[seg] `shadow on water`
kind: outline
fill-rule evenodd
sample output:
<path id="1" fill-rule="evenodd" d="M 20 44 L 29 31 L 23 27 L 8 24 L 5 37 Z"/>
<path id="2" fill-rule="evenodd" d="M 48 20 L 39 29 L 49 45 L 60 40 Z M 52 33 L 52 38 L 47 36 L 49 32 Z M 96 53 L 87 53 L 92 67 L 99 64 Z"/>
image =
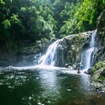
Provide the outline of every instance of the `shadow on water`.
<path id="1" fill-rule="evenodd" d="M 72 71 L 60 68 L 47 68 L 47 67 L 43 69 L 41 68 L 35 68 L 32 70 L 26 69 L 24 70 L 9 68 L 9 70 L 5 69 L 0 72 L 0 105 L 105 105 L 105 102 L 104 97 L 103 97 L 95 92 L 96 91 L 91 90 L 89 81 L 90 77 L 89 76 L 84 74 L 79 75 L 78 76 L 74 70 Z"/>

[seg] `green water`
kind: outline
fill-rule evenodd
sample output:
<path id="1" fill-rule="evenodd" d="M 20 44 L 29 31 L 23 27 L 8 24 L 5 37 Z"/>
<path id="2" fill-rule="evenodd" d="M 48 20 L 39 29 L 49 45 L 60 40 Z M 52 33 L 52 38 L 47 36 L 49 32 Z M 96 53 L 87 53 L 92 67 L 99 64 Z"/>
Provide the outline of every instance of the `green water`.
<path id="1" fill-rule="evenodd" d="M 105 98 L 98 94 L 90 88 L 90 77 L 86 75 L 82 74 L 78 75 L 76 73 L 72 73 L 67 70 L 68 71 L 61 69 L 63 70 L 49 69 L 41 69 L 35 68 L 37 69 L 29 70 L 31 69 L 25 70 L 11 70 L 13 69 L 5 70 L 0 71 L 0 105 L 105 105 Z"/>

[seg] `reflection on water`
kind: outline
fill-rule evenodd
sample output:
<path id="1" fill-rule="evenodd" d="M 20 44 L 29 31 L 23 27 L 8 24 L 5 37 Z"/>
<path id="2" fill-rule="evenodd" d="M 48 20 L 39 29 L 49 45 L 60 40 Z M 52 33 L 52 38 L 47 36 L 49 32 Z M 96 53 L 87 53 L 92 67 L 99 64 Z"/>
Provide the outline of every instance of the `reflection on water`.
<path id="1" fill-rule="evenodd" d="M 105 102 L 104 97 L 101 96 L 92 90 L 90 89 L 89 76 L 85 75 L 78 75 L 75 73 L 70 73 L 67 69 L 67 72 L 64 68 L 64 70 L 46 69 L 37 69 L 39 68 L 32 70 L 4 70 L 0 72 L 0 105 L 105 105 Z"/>

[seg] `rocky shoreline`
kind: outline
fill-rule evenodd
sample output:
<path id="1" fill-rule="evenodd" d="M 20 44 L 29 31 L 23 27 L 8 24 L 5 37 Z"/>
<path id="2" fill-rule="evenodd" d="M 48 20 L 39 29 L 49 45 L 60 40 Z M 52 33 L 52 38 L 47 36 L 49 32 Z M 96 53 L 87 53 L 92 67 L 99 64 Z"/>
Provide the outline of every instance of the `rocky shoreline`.
<path id="1" fill-rule="evenodd" d="M 100 93 L 104 95 L 105 95 L 105 61 L 101 61 L 97 63 L 96 64 L 92 69 L 91 78 L 91 86 L 95 89 Z"/>

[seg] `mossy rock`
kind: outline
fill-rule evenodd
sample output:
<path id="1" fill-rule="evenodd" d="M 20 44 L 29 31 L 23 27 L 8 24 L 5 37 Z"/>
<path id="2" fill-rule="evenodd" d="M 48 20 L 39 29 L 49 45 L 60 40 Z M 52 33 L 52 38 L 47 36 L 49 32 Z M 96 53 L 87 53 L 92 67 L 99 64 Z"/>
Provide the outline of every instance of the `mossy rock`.
<path id="1" fill-rule="evenodd" d="M 92 83 L 93 87 L 98 88 L 105 88 L 105 82 L 104 84 L 105 78 L 105 61 L 101 61 L 97 63 L 92 69 Z"/>
<path id="2" fill-rule="evenodd" d="M 105 67 L 105 61 L 101 61 L 97 63 L 96 64 L 93 68 L 92 71 L 93 73 L 101 68 L 105 69 L 104 65 Z"/>

